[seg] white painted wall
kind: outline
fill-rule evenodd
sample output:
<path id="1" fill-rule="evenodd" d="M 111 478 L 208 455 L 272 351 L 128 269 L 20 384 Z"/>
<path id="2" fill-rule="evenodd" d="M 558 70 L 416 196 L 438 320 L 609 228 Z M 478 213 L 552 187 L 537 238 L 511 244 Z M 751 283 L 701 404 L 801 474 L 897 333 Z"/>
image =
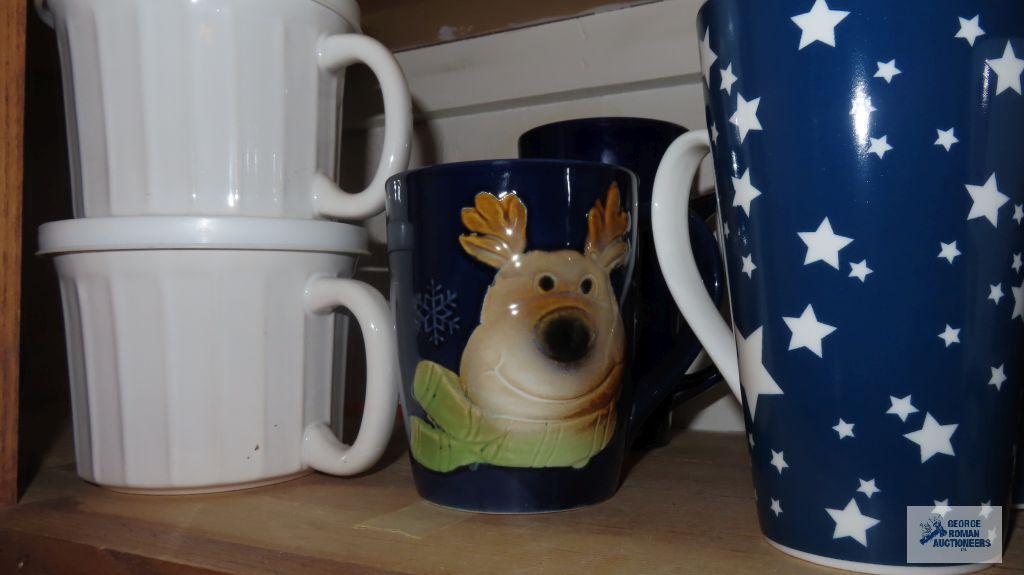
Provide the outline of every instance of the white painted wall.
<path id="1" fill-rule="evenodd" d="M 695 23 L 700 0 L 665 0 L 660 2 L 494 35 L 409 51 L 397 55 L 410 83 L 418 118 L 412 166 L 479 159 L 516 157 L 518 135 L 535 126 L 554 121 L 591 116 L 642 116 L 672 121 L 691 128 L 705 127 L 705 122 Z M 345 114 L 346 131 L 342 147 L 342 178 L 354 187 L 375 164 L 382 134 L 378 99 L 372 90 L 372 82 L 363 76 L 353 74 Z M 735 431 L 744 428 L 739 408 L 724 389 L 716 389 L 677 414 L 677 422 L 704 430 Z M 363 268 L 362 276 L 380 286 L 386 286 L 386 258 L 381 244 Z M 383 215 L 366 223 L 374 239 L 382 244 L 385 236 Z M 714 186 L 708 161 L 697 185 L 705 194 Z"/>

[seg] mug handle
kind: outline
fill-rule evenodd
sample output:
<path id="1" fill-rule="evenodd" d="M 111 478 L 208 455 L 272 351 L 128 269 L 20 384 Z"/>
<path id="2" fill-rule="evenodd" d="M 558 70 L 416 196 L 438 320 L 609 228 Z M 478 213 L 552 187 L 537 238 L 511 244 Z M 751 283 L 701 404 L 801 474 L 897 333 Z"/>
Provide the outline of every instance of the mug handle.
<path id="1" fill-rule="evenodd" d="M 385 130 L 383 147 L 376 171 L 370 183 L 362 192 L 354 194 L 342 190 L 332 178 L 322 173 L 316 174 L 313 185 L 313 203 L 315 212 L 321 216 L 342 219 L 366 219 L 379 213 L 384 209 L 385 195 L 385 182 L 394 174 L 407 168 L 410 155 L 412 123 L 412 108 L 409 90 L 399 64 L 388 50 L 376 40 L 360 34 L 341 34 L 324 38 L 319 45 L 318 65 L 326 72 L 336 72 L 352 64 L 361 63 L 367 65 L 376 76 L 381 87 L 385 114 Z"/>
<path id="2" fill-rule="evenodd" d="M 52 28 L 55 28 L 55 21 L 52 13 L 48 8 L 46 0 L 34 0 L 35 11 L 40 19 L 47 25 Z"/>
<path id="3" fill-rule="evenodd" d="M 333 313 L 338 306 L 351 310 L 359 325 L 365 342 L 367 371 L 366 392 L 363 415 L 357 438 L 351 446 L 343 445 L 325 422 L 313 422 L 305 430 L 302 448 L 302 459 L 305 464 L 319 471 L 335 475 L 353 475 L 365 471 L 379 460 L 391 437 L 397 406 L 397 340 L 393 321 L 386 301 L 380 293 L 365 283 L 349 279 L 319 278 L 311 281 L 306 288 L 306 305 L 309 312 L 315 314 Z"/>
<path id="4" fill-rule="evenodd" d="M 685 343 L 680 336 L 673 344 L 662 361 L 638 386 L 639 394 L 634 404 L 632 421 L 633 441 L 642 440 L 645 447 L 658 447 L 668 444 L 672 410 L 707 390 L 722 379 L 714 366 L 692 373 L 688 373 L 700 353 L 700 346 L 693 347 L 689 337 Z M 724 277 L 724 266 L 716 238 L 695 208 L 689 208 L 684 217 L 692 227 L 686 233 L 687 240 L 694 242 L 699 250 L 707 254 L 711 262 L 706 276 L 701 275 L 699 289 L 715 301 L 720 300 Z M 681 187 L 687 190 L 691 187 L 692 181 Z"/>
<path id="5" fill-rule="evenodd" d="M 687 198 L 677 193 L 679 185 L 691 185 L 704 157 L 712 151 L 707 130 L 690 131 L 679 138 L 667 149 L 655 178 L 652 207 L 652 226 L 657 256 L 670 291 L 684 317 L 716 366 L 735 397 L 741 401 L 738 359 L 734 333 L 707 292 L 697 267 L 690 241 Z"/>

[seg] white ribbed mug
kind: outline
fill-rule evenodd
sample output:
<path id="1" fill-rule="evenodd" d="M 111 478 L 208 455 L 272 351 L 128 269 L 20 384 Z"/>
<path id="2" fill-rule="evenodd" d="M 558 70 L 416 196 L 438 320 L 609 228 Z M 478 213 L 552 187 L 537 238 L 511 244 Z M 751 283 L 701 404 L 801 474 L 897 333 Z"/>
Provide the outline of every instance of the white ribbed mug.
<path id="1" fill-rule="evenodd" d="M 396 411 L 396 348 L 393 321 L 384 298 L 370 286 L 351 279 L 357 256 L 366 250 L 366 232 L 354 226 L 330 222 L 282 219 L 149 217 L 80 219 L 44 224 L 40 229 L 40 253 L 54 256 L 63 297 L 78 473 L 84 479 L 118 491 L 157 494 L 199 493 L 253 487 L 291 479 L 315 469 L 340 476 L 363 472 L 378 460 L 390 438 Z M 345 361 L 344 350 L 334 344 L 334 310 L 343 307 L 353 312 L 366 342 L 367 365 L 366 401 L 359 434 L 352 446 L 343 445 L 329 429 L 333 361 Z"/>
<path id="2" fill-rule="evenodd" d="M 363 219 L 383 210 L 385 179 L 408 166 L 412 103 L 398 63 L 381 44 L 359 33 L 359 7 L 354 0 L 35 0 L 40 15 L 56 29 L 62 62 L 75 217 L 158 215 L 230 215 L 263 217 Z M 335 185 L 344 67 L 357 63 L 366 63 L 380 81 L 386 119 L 383 151 L 374 177 L 363 193 L 349 194 Z"/>

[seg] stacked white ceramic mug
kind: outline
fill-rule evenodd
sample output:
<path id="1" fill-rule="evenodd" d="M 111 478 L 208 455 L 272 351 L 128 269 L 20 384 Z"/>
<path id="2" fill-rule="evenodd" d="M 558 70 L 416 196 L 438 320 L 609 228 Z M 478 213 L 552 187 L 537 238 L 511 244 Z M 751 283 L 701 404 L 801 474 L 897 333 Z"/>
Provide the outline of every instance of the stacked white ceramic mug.
<path id="1" fill-rule="evenodd" d="M 385 180 L 408 164 L 411 126 L 411 101 L 399 65 L 382 45 L 359 33 L 359 8 L 354 0 L 36 0 L 38 12 L 55 28 L 62 56 L 75 219 L 41 226 L 40 252 L 54 257 L 61 283 L 70 367 L 78 473 L 85 479 L 118 490 L 152 493 L 188 493 L 243 488 L 285 480 L 315 469 L 343 476 L 363 472 L 380 457 L 390 436 L 396 407 L 394 324 L 382 295 L 352 278 L 357 258 L 368 246 L 363 228 L 331 219 L 361 220 L 383 210 Z M 366 190 L 351 195 L 335 185 L 343 69 L 353 63 L 365 63 L 380 81 L 386 116 L 384 145 L 377 171 Z M 351 446 L 343 445 L 329 429 L 332 365 L 345 356 L 334 344 L 334 310 L 348 308 L 361 326 L 367 349 L 367 394 L 359 435 Z"/>

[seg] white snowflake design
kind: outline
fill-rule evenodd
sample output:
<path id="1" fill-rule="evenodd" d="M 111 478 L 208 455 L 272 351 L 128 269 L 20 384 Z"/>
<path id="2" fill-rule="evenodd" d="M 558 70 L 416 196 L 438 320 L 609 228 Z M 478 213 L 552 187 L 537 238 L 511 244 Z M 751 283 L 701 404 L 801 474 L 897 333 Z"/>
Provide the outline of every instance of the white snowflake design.
<path id="1" fill-rule="evenodd" d="M 457 293 L 446 289 L 440 284 L 431 279 L 428 284 L 426 293 L 416 294 L 415 299 L 416 322 L 418 330 L 425 335 L 433 345 L 438 346 L 446 341 L 446 337 L 455 334 L 460 328 L 460 319 L 456 313 Z"/>

